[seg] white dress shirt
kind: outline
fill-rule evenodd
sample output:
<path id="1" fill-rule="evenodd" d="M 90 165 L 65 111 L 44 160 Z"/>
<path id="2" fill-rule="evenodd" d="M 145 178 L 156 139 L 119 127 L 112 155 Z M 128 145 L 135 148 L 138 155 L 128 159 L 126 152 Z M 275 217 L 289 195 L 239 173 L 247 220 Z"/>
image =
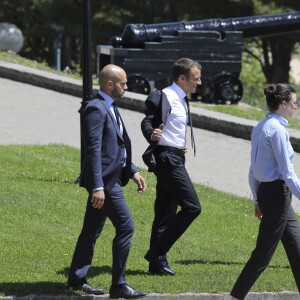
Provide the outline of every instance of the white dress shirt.
<path id="1" fill-rule="evenodd" d="M 175 147 L 181 149 L 183 149 L 186 145 L 187 118 L 187 108 L 186 103 L 184 98 L 186 94 L 175 82 L 172 85 L 162 90 L 166 95 L 168 100 L 171 107 L 171 112 L 167 119 L 166 123 L 162 130 L 162 135 L 157 145 L 170 146 Z"/>

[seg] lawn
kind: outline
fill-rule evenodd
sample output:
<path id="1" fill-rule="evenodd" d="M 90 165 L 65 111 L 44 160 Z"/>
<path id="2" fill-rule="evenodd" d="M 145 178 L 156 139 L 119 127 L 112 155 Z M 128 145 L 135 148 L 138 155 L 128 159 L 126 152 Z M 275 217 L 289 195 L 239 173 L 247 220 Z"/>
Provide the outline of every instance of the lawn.
<path id="1" fill-rule="evenodd" d="M 78 149 L 62 145 L 35 146 L 15 145 L 13 146 L 0 146 L 0 178 L 1 182 L 0 197 L 0 266 L 0 295 L 57 294 L 73 294 L 66 287 L 66 277 L 77 237 L 81 228 L 87 195 L 85 190 L 73 183 L 79 172 L 80 153 Z M 147 193 L 137 194 L 135 184 L 131 182 L 124 190 L 126 198 L 131 209 L 135 223 L 135 233 L 127 266 L 127 282 L 138 289 L 151 293 L 228 293 L 248 258 L 254 246 L 259 222 L 253 217 L 251 201 L 219 192 L 201 185 L 195 185 L 196 189 L 201 201 L 203 212 L 171 250 L 168 255 L 170 264 L 178 275 L 173 277 L 148 275 L 147 264 L 143 257 L 148 248 L 153 212 L 153 204 L 155 193 L 155 177 L 142 169 L 142 174 L 146 177 L 148 184 Z M 297 291 L 282 245 L 279 246 L 269 267 L 258 280 L 251 291 Z M 88 280 L 92 285 L 102 287 L 107 293 L 111 283 L 111 244 L 114 234 L 113 225 L 108 221 L 101 236 L 97 242 L 93 264 L 89 273 Z"/>
<path id="2" fill-rule="evenodd" d="M 222 113 L 242 118 L 244 119 L 260 121 L 261 120 L 265 117 L 268 112 L 266 109 L 259 108 L 247 105 L 242 102 L 238 103 L 238 105 L 226 105 L 206 104 L 194 102 L 191 105 L 195 107 L 200 107 L 204 109 Z M 296 129 L 300 129 L 300 112 L 297 110 L 293 116 L 293 117 L 288 119 L 289 125 L 287 125 L 291 128 Z"/>

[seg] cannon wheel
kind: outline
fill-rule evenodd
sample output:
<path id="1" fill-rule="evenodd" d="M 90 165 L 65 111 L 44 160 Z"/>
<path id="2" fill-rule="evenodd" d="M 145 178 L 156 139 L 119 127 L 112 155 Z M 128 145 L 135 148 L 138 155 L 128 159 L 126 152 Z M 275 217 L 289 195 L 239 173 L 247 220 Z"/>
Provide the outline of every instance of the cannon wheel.
<path id="1" fill-rule="evenodd" d="M 140 75 L 132 75 L 128 76 L 127 87 L 128 85 L 128 91 L 134 92 L 137 93 L 144 94 L 148 95 L 150 92 L 150 85 L 148 81 L 143 77 Z"/>
<path id="2" fill-rule="evenodd" d="M 218 104 L 234 104 L 238 103 L 241 99 L 243 94 L 243 87 L 241 81 L 235 76 L 229 73 L 223 73 L 216 75 L 213 79 L 213 91 L 214 95 L 213 98 L 215 103 Z"/>
<path id="3" fill-rule="evenodd" d="M 196 92 L 191 94 L 191 101 L 197 102 L 198 101 L 205 103 L 210 103 L 210 104 L 214 103 L 213 100 L 213 87 L 208 84 L 206 83 L 208 82 L 203 82 L 202 85 L 197 86 Z"/>

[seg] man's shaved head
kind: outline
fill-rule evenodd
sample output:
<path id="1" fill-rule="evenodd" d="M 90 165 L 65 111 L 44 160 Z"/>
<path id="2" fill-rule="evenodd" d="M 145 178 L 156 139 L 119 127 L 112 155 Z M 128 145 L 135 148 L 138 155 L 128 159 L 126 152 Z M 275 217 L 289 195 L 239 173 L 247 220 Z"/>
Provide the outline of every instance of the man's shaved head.
<path id="1" fill-rule="evenodd" d="M 108 64 L 102 69 L 99 75 L 99 81 L 100 87 L 102 83 L 102 85 L 109 80 L 114 81 L 114 82 L 119 80 L 120 76 L 120 73 L 123 73 L 124 71 L 122 68 L 113 64 Z"/>
<path id="2" fill-rule="evenodd" d="M 125 71 L 120 67 L 116 65 L 112 64 L 108 64 L 100 71 L 99 76 L 99 80 L 100 90 L 110 96 L 114 99 L 121 98 L 126 90 L 127 90 L 127 77 Z"/>

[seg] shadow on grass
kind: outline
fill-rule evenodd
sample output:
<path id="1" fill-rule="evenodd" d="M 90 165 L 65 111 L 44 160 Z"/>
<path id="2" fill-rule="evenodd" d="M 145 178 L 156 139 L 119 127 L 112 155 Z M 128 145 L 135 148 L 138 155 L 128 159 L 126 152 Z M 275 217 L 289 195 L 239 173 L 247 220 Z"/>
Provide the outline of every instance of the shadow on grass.
<path id="1" fill-rule="evenodd" d="M 92 278 L 96 277 L 100 275 L 108 274 L 111 275 L 112 273 L 112 268 L 109 266 L 100 266 L 102 267 L 94 266 L 96 267 L 91 266 L 88 272 L 88 276 L 86 277 Z M 127 269 L 126 271 L 126 275 L 147 275 L 148 273 L 147 271 L 139 270 L 133 270 Z M 65 269 L 58 271 L 57 274 L 65 276 L 67 281 L 68 271 L 69 273 L 69 268 L 65 268 Z"/>
<path id="2" fill-rule="evenodd" d="M 203 264 L 208 265 L 244 265 L 243 263 L 233 262 L 225 261 L 221 261 L 215 260 L 217 261 L 201 260 L 179 260 L 175 262 L 182 265 Z"/>
<path id="3" fill-rule="evenodd" d="M 65 268 L 65 269 L 57 271 L 57 275 L 62 275 L 66 278 L 65 283 L 45 281 L 46 282 L 0 282 L 0 295 L 9 296 L 24 296 L 33 294 L 38 295 L 46 294 L 49 295 L 59 295 L 63 294 L 68 295 L 80 295 L 81 293 L 77 291 L 73 291 L 68 288 L 67 283 L 67 279 L 69 268 Z M 100 275 L 107 274 L 111 275 L 112 271 L 111 267 L 107 266 L 100 267 L 91 267 L 88 273 L 88 277 L 91 278 L 96 277 Z M 138 270 L 132 270 L 128 269 L 126 272 L 127 275 L 144 275 L 148 273 L 146 271 Z"/>
<path id="4" fill-rule="evenodd" d="M 199 264 L 212 265 L 240 265 L 244 266 L 246 262 L 245 263 L 229 261 L 221 261 L 215 260 L 217 261 L 201 260 L 179 260 L 175 262 L 182 265 L 185 265 Z M 268 267 L 268 268 L 275 269 L 288 269 L 291 267 L 286 265 L 285 266 L 275 265 L 271 265 L 271 263 Z"/>
<path id="5" fill-rule="evenodd" d="M 0 285 L 0 294 L 4 294 L 6 296 L 22 296 L 34 294 L 49 294 L 53 295 L 64 294 L 74 294 L 76 293 L 71 291 L 67 288 L 66 284 L 55 282 L 49 282 L 45 281 L 47 282 L 1 282 Z"/>

